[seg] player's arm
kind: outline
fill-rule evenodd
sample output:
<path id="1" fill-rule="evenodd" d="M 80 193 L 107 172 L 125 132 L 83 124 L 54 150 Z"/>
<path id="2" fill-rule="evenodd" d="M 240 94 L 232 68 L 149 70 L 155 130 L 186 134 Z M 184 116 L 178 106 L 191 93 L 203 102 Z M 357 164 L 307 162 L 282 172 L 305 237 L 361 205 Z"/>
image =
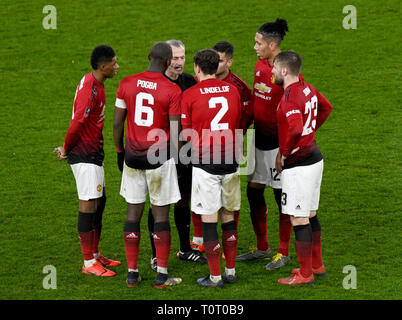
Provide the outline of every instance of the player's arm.
<path id="1" fill-rule="evenodd" d="M 170 142 L 173 149 L 171 151 L 174 156 L 174 159 L 177 164 L 178 162 L 178 156 L 180 148 L 179 142 L 180 124 L 180 115 L 169 115 L 170 131 Z"/>
<path id="2" fill-rule="evenodd" d="M 83 125 L 87 120 L 92 109 L 92 108 L 96 102 L 96 96 L 93 95 L 91 88 L 87 87 L 82 88 L 77 90 L 76 96 L 74 101 L 74 105 L 73 114 L 71 121 L 64 140 L 64 145 L 59 147 L 55 148 L 53 152 L 55 152 L 60 160 L 65 160 L 69 151 L 72 150 L 79 140 L 80 136 L 80 132 Z"/>
<path id="3" fill-rule="evenodd" d="M 316 122 L 316 126 L 315 130 L 319 130 L 317 129 L 325 122 L 329 115 L 332 111 L 333 108 L 329 101 L 324 97 L 321 93 L 317 92 L 318 106 L 318 112 Z"/>
<path id="4" fill-rule="evenodd" d="M 172 90 L 172 94 L 170 98 L 169 109 L 170 136 L 170 143 L 174 150 L 172 150 L 175 157 L 174 159 L 176 163 L 178 163 L 179 141 L 179 136 L 181 129 L 181 125 L 180 121 L 181 115 L 181 89 L 177 85 L 175 91 Z"/>
<path id="5" fill-rule="evenodd" d="M 286 140 L 282 148 L 280 148 L 281 158 L 281 162 L 282 168 L 284 165 L 284 160 L 288 158 L 292 154 L 298 151 L 297 143 L 302 135 L 303 129 L 303 118 L 301 113 L 299 109 L 294 106 L 283 105 L 284 111 L 286 116 L 286 120 L 288 128 Z"/>
<path id="6" fill-rule="evenodd" d="M 116 102 L 115 106 L 113 126 L 113 136 L 117 154 L 117 161 L 119 170 L 122 171 L 123 169 L 124 158 L 125 154 L 123 138 L 124 138 L 124 125 L 127 114 L 127 110 L 126 105 L 123 99 L 116 98 Z"/>
<path id="7" fill-rule="evenodd" d="M 247 130 L 252 123 L 253 121 L 254 116 L 253 109 L 253 95 L 250 94 L 250 97 L 248 102 L 246 106 L 243 105 L 243 109 L 242 116 L 240 122 L 240 128 L 243 129 L 243 134 L 246 134 Z"/>

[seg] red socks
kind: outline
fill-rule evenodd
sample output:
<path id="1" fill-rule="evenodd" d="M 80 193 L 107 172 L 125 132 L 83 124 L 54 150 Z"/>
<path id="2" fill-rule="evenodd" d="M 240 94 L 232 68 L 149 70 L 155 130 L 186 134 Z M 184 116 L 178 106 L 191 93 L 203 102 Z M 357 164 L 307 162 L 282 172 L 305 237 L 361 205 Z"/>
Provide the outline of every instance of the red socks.
<path id="1" fill-rule="evenodd" d="M 312 243 L 312 265 L 314 269 L 316 269 L 320 268 L 323 264 L 322 257 L 321 236 L 321 226 L 317 216 L 316 214 L 314 217 L 310 219 L 310 223 L 311 225 L 313 238 Z"/>
<path id="2" fill-rule="evenodd" d="M 211 276 L 217 276 L 221 275 L 220 264 L 220 245 L 218 239 L 214 241 L 204 242 L 205 253 L 207 258 L 210 271 Z"/>
<path id="3" fill-rule="evenodd" d="M 235 262 L 237 247 L 238 239 L 237 232 L 236 221 L 232 221 L 227 223 L 222 224 L 222 239 L 223 251 L 225 255 L 226 263 L 226 268 L 231 269 L 235 268 Z"/>
<path id="4" fill-rule="evenodd" d="M 80 240 L 81 246 L 82 255 L 84 260 L 90 260 L 94 259 L 93 252 L 94 233 L 93 222 L 94 213 L 87 213 L 79 212 L 78 217 L 78 232 Z"/>
<path id="5" fill-rule="evenodd" d="M 168 268 L 168 261 L 170 252 L 171 240 L 170 227 L 169 220 L 164 222 L 155 223 L 154 228 L 154 242 L 156 250 L 157 266 L 163 268 Z"/>
<path id="6" fill-rule="evenodd" d="M 300 263 L 300 272 L 303 277 L 309 277 L 312 273 L 312 235 L 311 224 L 305 225 L 293 226 L 295 233 L 295 247 L 299 263 Z"/>
<path id="7" fill-rule="evenodd" d="M 220 246 L 218 238 L 217 223 L 204 223 L 203 221 L 202 226 L 205 253 L 207 258 L 210 271 L 211 276 L 221 276 L 220 263 Z"/>
<path id="8" fill-rule="evenodd" d="M 84 261 L 85 260 L 90 260 L 94 259 L 93 250 L 93 249 L 94 230 L 92 230 L 88 232 L 79 232 L 79 236 L 81 245 L 81 249 Z"/>
<path id="9" fill-rule="evenodd" d="M 192 217 L 193 229 L 193 236 L 196 237 L 203 237 L 202 228 L 202 224 L 201 215 L 199 215 L 193 212 L 191 212 Z"/>
<path id="10" fill-rule="evenodd" d="M 250 211 L 251 220 L 253 225 L 253 228 L 257 238 L 257 249 L 263 251 L 269 250 L 269 246 L 267 232 L 267 208 L 268 207 L 264 206 L 252 211 Z"/>
<path id="11" fill-rule="evenodd" d="M 292 225 L 290 219 L 290 215 L 280 213 L 279 218 L 279 234 L 280 242 L 278 252 L 285 256 L 289 256 L 289 247 L 291 236 L 292 229 Z"/>
<path id="12" fill-rule="evenodd" d="M 138 265 L 139 247 L 141 235 L 139 222 L 130 222 L 126 221 L 124 227 L 124 240 L 125 250 L 128 267 L 128 269 L 138 269 Z"/>

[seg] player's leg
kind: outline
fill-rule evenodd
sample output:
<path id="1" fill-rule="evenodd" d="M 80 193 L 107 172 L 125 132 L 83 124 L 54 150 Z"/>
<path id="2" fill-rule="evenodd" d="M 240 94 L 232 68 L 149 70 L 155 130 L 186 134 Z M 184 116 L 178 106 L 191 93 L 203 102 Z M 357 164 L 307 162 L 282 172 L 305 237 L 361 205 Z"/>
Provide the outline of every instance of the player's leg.
<path id="1" fill-rule="evenodd" d="M 196 283 L 201 286 L 219 287 L 223 287 L 223 283 L 220 268 L 220 247 L 217 228 L 218 216 L 218 212 L 211 214 L 202 214 L 202 224 L 204 243 L 204 248 L 208 263 L 210 274 L 204 278 L 199 278 Z"/>
<path id="2" fill-rule="evenodd" d="M 190 230 L 191 218 L 190 201 L 191 193 L 182 194 L 182 198 L 179 202 L 175 204 L 174 209 L 174 215 L 175 223 L 179 233 L 180 246 L 180 250 L 177 254 L 180 260 L 187 261 L 191 261 L 199 263 L 206 264 L 207 260 L 202 254 L 200 250 L 194 249 L 192 248 L 190 240 Z"/>
<path id="3" fill-rule="evenodd" d="M 291 216 L 291 220 L 293 228 L 295 235 L 295 248 L 298 259 L 300 266 L 299 272 L 304 278 L 308 278 L 312 276 L 312 241 L 313 239 L 311 226 L 308 217 L 297 217 Z"/>
<path id="4" fill-rule="evenodd" d="M 313 241 L 312 246 L 312 267 L 314 275 L 323 276 L 326 274 L 325 266 L 324 268 L 322 257 L 321 232 L 321 227 L 320 222 L 316 213 L 316 211 L 311 211 L 310 214 L 309 219 L 312 230 Z"/>
<path id="5" fill-rule="evenodd" d="M 295 269 L 292 276 L 288 278 L 280 279 L 280 283 L 289 285 L 311 283 L 314 281 L 312 265 L 312 256 L 313 238 L 312 227 L 310 223 L 310 218 L 314 194 L 318 183 L 321 179 L 322 171 L 322 166 L 320 162 L 312 165 L 296 167 L 289 169 L 282 170 L 282 207 L 283 211 L 291 216 L 291 221 L 295 235 L 295 247 L 300 267 L 299 269 Z"/>
<path id="6" fill-rule="evenodd" d="M 202 252 L 204 251 L 203 241 L 202 226 L 202 222 L 201 215 L 197 214 L 193 211 L 191 211 L 191 216 L 193 228 L 193 235 L 192 240 L 190 244 L 191 244 L 192 249 Z M 190 198 L 191 196 L 191 187 L 192 183 L 189 184 L 190 188 Z M 193 175 L 193 170 L 191 170 L 191 178 Z"/>
<path id="7" fill-rule="evenodd" d="M 268 241 L 267 222 L 267 208 L 264 193 L 266 185 L 269 181 L 271 174 L 269 171 L 268 158 L 268 151 L 261 150 L 255 148 L 254 158 L 249 160 L 253 163 L 252 169 L 248 173 L 247 196 L 250 208 L 250 216 L 257 242 L 257 249 L 247 253 L 236 256 L 236 261 L 241 261 L 257 259 L 270 258 L 271 254 Z"/>
<path id="8" fill-rule="evenodd" d="M 103 194 L 101 198 L 96 199 L 97 204 L 96 205 L 96 211 L 94 215 L 94 222 L 93 220 L 94 228 L 94 234 L 93 253 L 94 257 L 104 266 L 109 267 L 121 265 L 120 261 L 110 259 L 106 257 L 100 252 L 99 248 L 99 244 L 101 236 L 102 228 L 103 213 L 105 208 L 106 202 L 106 195 L 105 188 L 103 188 Z"/>
<path id="9" fill-rule="evenodd" d="M 204 243 L 204 248 L 210 272 L 209 275 L 204 278 L 199 278 L 197 282 L 200 286 L 223 287 L 223 283 L 220 270 L 220 247 L 217 228 L 218 216 L 218 210 L 222 207 L 221 196 L 221 176 L 211 174 L 197 167 L 193 167 L 191 201 L 191 210 L 197 214 L 201 215 L 202 221 L 202 231 Z"/>
<path id="10" fill-rule="evenodd" d="M 236 218 L 234 213 L 240 211 L 241 200 L 240 169 L 231 174 L 224 174 L 222 181 L 222 192 L 221 194 L 223 207 L 220 212 L 220 215 L 222 227 L 222 244 L 226 262 L 224 278 L 224 281 L 230 283 L 234 283 L 236 279 L 235 266 L 236 255 L 238 239 Z"/>
<path id="11" fill-rule="evenodd" d="M 222 209 L 220 214 L 222 231 L 222 245 L 226 263 L 224 277 L 224 282 L 229 283 L 234 283 L 237 277 L 236 275 L 235 266 L 236 254 L 238 241 L 237 226 L 234 214 L 234 212 Z"/>
<path id="12" fill-rule="evenodd" d="M 146 182 L 149 190 L 149 194 L 154 220 L 154 242 L 156 250 L 157 270 L 157 275 L 154 287 L 159 288 L 163 288 L 181 283 L 181 278 L 174 278 L 168 275 L 168 260 L 170 251 L 171 241 L 169 214 L 170 204 L 178 202 L 181 198 L 178 184 L 176 167 L 173 159 L 170 159 L 157 169 L 146 170 Z"/>
<path id="13" fill-rule="evenodd" d="M 180 245 L 180 252 L 186 252 L 191 251 L 190 242 L 190 230 L 191 218 L 190 207 L 191 185 L 191 167 L 178 163 L 176 166 L 179 187 L 181 195 L 181 199 L 174 205 L 174 216 L 175 224 L 177 228 L 179 237 Z"/>
<path id="14" fill-rule="evenodd" d="M 140 224 L 145 204 L 146 203 L 133 204 L 127 203 L 127 216 L 125 222 L 123 231 L 124 239 L 124 243 L 127 263 L 128 269 L 128 274 L 126 282 L 129 287 L 133 287 L 137 286 L 141 279 L 138 268 L 138 262 L 140 243 L 141 235 Z"/>
<path id="15" fill-rule="evenodd" d="M 106 202 L 106 195 L 105 190 L 104 188 L 103 193 L 103 194 L 101 198 L 96 199 L 96 210 L 94 214 L 94 219 L 93 223 L 94 227 L 94 244 L 93 251 L 95 258 L 97 258 L 99 254 L 99 244 L 101 236 L 102 229 L 102 225 L 103 213 L 105 208 Z"/>
<path id="16" fill-rule="evenodd" d="M 93 256 L 94 238 L 94 218 L 97 208 L 97 199 L 103 196 L 104 174 L 103 167 L 87 163 L 79 163 L 71 165 L 71 166 L 76 182 L 77 190 L 79 201 L 78 226 L 77 225 L 81 245 L 81 249 L 84 260 L 84 263 L 82 269 L 83 273 L 96 275 L 97 276 L 113 276 L 115 273 L 104 268 Z"/>
<path id="17" fill-rule="evenodd" d="M 312 229 L 313 237 L 312 260 L 312 265 L 314 274 L 321 276 L 325 275 L 326 273 L 322 258 L 321 232 L 321 225 L 317 215 L 317 211 L 319 206 L 320 190 L 322 178 L 324 163 L 322 159 L 320 162 L 316 164 L 318 168 L 316 176 L 315 184 L 313 187 L 313 193 L 312 197 L 311 208 L 309 219 Z"/>
<path id="18" fill-rule="evenodd" d="M 204 250 L 203 242 L 202 227 L 202 221 L 201 216 L 197 214 L 193 211 L 191 211 L 193 228 L 193 237 L 191 243 L 191 247 L 196 250 L 203 252 Z"/>
<path id="19" fill-rule="evenodd" d="M 94 214 L 96 210 L 96 199 L 92 199 L 90 200 L 79 200 L 78 226 L 78 230 L 81 247 L 81 251 L 83 256 L 84 262 L 84 266 L 87 268 L 92 266 L 96 261 L 93 255 L 94 231 L 93 223 L 94 219 Z"/>
<path id="20" fill-rule="evenodd" d="M 263 184 L 253 182 L 249 182 L 247 186 L 247 196 L 250 208 L 250 216 L 253 227 L 254 232 L 256 236 L 257 242 L 257 250 L 253 251 L 243 254 L 237 256 L 236 259 L 238 261 L 242 261 L 267 258 L 271 257 L 271 254 L 268 241 L 267 226 L 267 208 L 264 195 L 265 185 Z"/>
<path id="21" fill-rule="evenodd" d="M 150 261 L 150 266 L 152 270 L 156 272 L 157 270 L 156 251 L 156 250 L 153 238 L 154 234 L 154 220 L 151 206 L 149 207 L 148 216 L 148 233 L 150 241 L 151 246 L 152 254 Z"/>
<path id="22" fill-rule="evenodd" d="M 141 237 L 140 222 L 143 212 L 148 190 L 146 181 L 145 170 L 140 170 L 131 168 L 124 164 L 123 169 L 120 193 L 125 199 L 127 203 L 127 215 L 123 230 L 125 251 L 128 269 L 128 273 L 126 281 L 128 286 L 133 287 L 137 285 L 141 280 L 138 269 L 138 261 L 140 241 Z"/>
<path id="23" fill-rule="evenodd" d="M 286 265 L 290 261 L 289 254 L 289 246 L 291 237 L 292 229 L 292 225 L 290 220 L 290 216 L 282 213 L 281 203 L 282 189 L 277 188 L 273 188 L 274 197 L 278 207 L 279 219 L 279 237 L 280 241 L 277 253 L 272 259 L 272 261 L 267 264 L 266 267 L 267 270 L 272 270 L 277 269 Z"/>

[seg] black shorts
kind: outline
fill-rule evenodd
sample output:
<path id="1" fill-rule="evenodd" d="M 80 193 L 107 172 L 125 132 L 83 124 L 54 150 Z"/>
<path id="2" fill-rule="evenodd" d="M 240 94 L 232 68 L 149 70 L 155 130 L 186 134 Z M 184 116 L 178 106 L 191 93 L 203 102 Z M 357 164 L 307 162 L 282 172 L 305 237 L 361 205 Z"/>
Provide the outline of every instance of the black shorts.
<path id="1" fill-rule="evenodd" d="M 191 193 L 192 183 L 192 165 L 190 164 L 186 165 L 179 163 L 180 164 L 176 164 L 177 173 L 180 192 L 183 195 L 187 194 L 188 195 L 192 194 Z"/>

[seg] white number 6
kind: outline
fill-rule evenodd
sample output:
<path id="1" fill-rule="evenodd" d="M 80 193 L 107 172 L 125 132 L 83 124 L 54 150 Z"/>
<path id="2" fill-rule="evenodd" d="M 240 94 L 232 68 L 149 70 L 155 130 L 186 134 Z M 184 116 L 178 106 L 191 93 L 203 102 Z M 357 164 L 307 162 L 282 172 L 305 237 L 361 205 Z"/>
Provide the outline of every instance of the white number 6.
<path id="1" fill-rule="evenodd" d="M 154 105 L 154 97 L 150 94 L 143 92 L 141 92 L 137 94 L 136 99 L 136 103 L 134 121 L 138 126 L 142 126 L 149 127 L 153 124 L 153 119 L 154 113 L 151 107 L 145 106 L 143 104 L 143 100 L 147 101 L 149 105 Z M 146 114 L 146 118 L 144 120 L 143 117 L 144 112 Z"/>

